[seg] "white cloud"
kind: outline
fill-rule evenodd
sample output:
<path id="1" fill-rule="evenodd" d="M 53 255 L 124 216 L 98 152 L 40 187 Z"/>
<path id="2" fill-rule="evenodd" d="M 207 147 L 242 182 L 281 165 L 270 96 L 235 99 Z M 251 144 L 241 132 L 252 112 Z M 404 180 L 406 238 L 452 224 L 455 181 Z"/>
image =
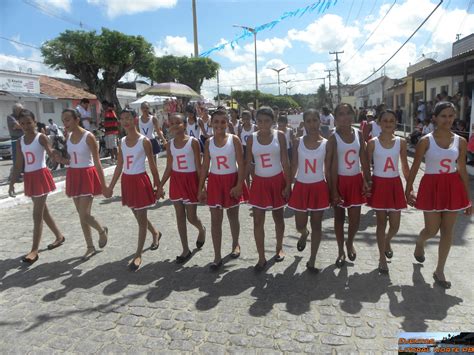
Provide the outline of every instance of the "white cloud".
<path id="1" fill-rule="evenodd" d="M 0 69 L 5 70 L 18 71 L 23 72 L 27 72 L 38 75 L 47 75 L 57 77 L 72 78 L 72 76 L 67 74 L 62 70 L 57 71 L 42 63 L 41 64 L 42 58 L 38 51 L 34 51 L 30 56 L 23 58 L 2 54 L 0 54 Z"/>
<path id="2" fill-rule="evenodd" d="M 343 49 L 347 42 L 351 42 L 361 36 L 359 28 L 352 26 L 344 26 L 344 22 L 343 18 L 337 15 L 330 14 L 326 14 L 306 27 L 306 29 L 301 31 L 294 29 L 288 30 L 288 39 L 295 41 L 300 41 L 305 43 L 309 46 L 310 50 L 316 53 L 323 53 L 337 49 Z"/>
<path id="3" fill-rule="evenodd" d="M 151 12 L 157 10 L 161 8 L 172 8 L 176 6 L 178 0 L 87 0 L 89 4 L 105 7 L 108 18 L 113 18 L 122 15 L 130 15 L 143 12 Z"/>
<path id="4" fill-rule="evenodd" d="M 269 54 L 270 53 L 282 54 L 286 48 L 292 48 L 291 41 L 287 38 L 282 38 L 274 37 L 274 38 L 262 40 L 257 40 L 257 53 Z M 254 45 L 253 40 L 252 43 L 245 44 L 244 49 L 248 52 L 254 53 Z"/>
<path id="5" fill-rule="evenodd" d="M 26 49 L 26 47 L 22 45 L 18 44 L 14 42 L 8 42 L 19 52 L 24 52 Z M 18 34 L 16 35 L 11 37 L 12 40 L 19 42 L 21 42 L 20 34 Z"/>
<path id="6" fill-rule="evenodd" d="M 163 44 L 161 41 L 157 46 L 154 47 L 155 53 L 158 56 L 168 55 L 185 56 L 191 56 L 194 52 L 194 44 L 188 41 L 186 37 L 176 36 L 166 36 Z"/>
<path id="7" fill-rule="evenodd" d="M 53 7 L 53 8 L 65 11 L 66 12 L 71 12 L 71 8 L 72 2 L 71 0 L 37 0 L 33 2 L 35 2 L 39 5 L 45 8 Z"/>

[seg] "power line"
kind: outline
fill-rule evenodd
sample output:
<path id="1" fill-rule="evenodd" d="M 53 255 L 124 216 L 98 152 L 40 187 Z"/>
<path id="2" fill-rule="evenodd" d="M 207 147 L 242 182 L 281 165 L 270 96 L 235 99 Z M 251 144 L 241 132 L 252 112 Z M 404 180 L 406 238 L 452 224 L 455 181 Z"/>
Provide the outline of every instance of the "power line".
<path id="1" fill-rule="evenodd" d="M 41 48 L 28 44 L 24 43 L 8 38 L 1 36 L 0 35 L 0 39 L 1 39 L 14 43 L 24 46 L 39 50 Z"/>
<path id="2" fill-rule="evenodd" d="M 24 3 L 30 6 L 35 8 L 44 14 L 72 24 L 81 28 L 87 28 L 92 30 L 96 29 L 91 26 L 88 25 L 81 21 L 77 22 L 77 21 L 69 17 L 60 14 L 40 4 L 36 1 L 32 0 L 23 0 Z"/>
<path id="3" fill-rule="evenodd" d="M 440 23 L 447 11 L 450 5 L 451 1 L 452 0 L 449 0 L 445 8 L 446 12 L 441 15 L 436 24 L 434 27 L 434 28 L 438 28 L 438 27 Z M 421 52 L 420 55 L 423 54 L 423 50 L 427 45 L 431 39 L 434 32 L 435 31 L 430 31 L 430 33 L 427 39 L 421 48 Z"/>
<path id="4" fill-rule="evenodd" d="M 394 1 L 386 13 L 374 29 L 369 35 L 366 39 L 362 44 L 347 61 L 342 64 L 342 66 L 343 66 L 349 62 L 365 45 L 372 36 L 376 31 L 382 23 L 386 17 L 390 12 L 394 6 L 396 4 L 397 0 L 394 0 Z"/>
<path id="5" fill-rule="evenodd" d="M 344 26 L 347 26 L 347 24 L 349 20 L 350 16 L 352 12 L 352 10 L 354 3 L 355 0 L 352 0 L 352 2 L 349 10 L 348 17 L 347 15 L 346 20 Z"/>
<path id="6" fill-rule="evenodd" d="M 249 86 L 254 85 L 254 83 L 249 81 L 248 83 L 239 85 L 234 85 L 236 84 L 230 85 L 219 85 L 219 87 L 230 87 Z M 315 78 L 311 79 L 305 79 L 295 80 L 291 80 L 292 83 L 297 82 L 306 82 L 310 81 L 323 80 L 322 78 Z M 272 82 L 268 83 L 259 83 L 259 86 L 276 85 L 279 83 L 277 82 Z M 203 88 L 214 88 L 214 85 L 210 85 L 209 83 L 209 86 L 205 86 L 204 84 Z"/>
<path id="7" fill-rule="evenodd" d="M 440 0 L 438 4 L 416 29 L 408 38 L 396 51 L 392 56 L 385 61 L 385 63 L 380 66 L 380 67 L 367 77 L 356 84 L 354 85 L 357 86 L 365 81 L 370 78 L 383 68 L 398 53 L 409 41 L 419 30 L 428 20 L 439 7 L 440 7 L 444 0 Z"/>
<path id="8" fill-rule="evenodd" d="M 466 14 L 461 22 L 460 26 L 459 27 L 457 32 L 455 33 L 461 33 L 462 28 L 463 30 L 465 20 L 466 20 L 469 14 L 469 11 L 473 3 L 473 0 L 470 0 L 468 7 L 466 11 Z"/>
<path id="9" fill-rule="evenodd" d="M 24 61 L 32 62 L 41 64 L 45 64 L 44 62 L 31 59 L 23 58 L 15 56 L 13 56 L 5 54 L 0 54 L 0 56 L 3 56 L 16 59 Z"/>

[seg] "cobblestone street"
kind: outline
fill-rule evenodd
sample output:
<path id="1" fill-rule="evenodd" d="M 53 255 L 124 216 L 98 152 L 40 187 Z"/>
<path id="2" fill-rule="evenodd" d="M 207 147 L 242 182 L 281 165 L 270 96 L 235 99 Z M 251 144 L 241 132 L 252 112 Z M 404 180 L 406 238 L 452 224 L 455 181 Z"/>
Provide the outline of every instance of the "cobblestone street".
<path id="1" fill-rule="evenodd" d="M 427 244 L 425 265 L 418 264 L 413 257 L 416 236 L 423 226 L 423 214 L 411 208 L 403 213 L 400 230 L 392 243 L 394 256 L 391 260 L 389 276 L 377 274 L 378 254 L 375 235 L 375 213 L 363 207 L 361 228 L 356 238 L 357 259 L 341 269 L 334 267 L 337 251 L 331 210 L 326 212 L 323 223 L 323 237 L 316 263 L 321 272 L 315 275 L 307 271 L 305 265 L 309 256 L 310 242 L 301 254 L 296 250 L 297 236 L 292 212 L 286 209 L 285 260 L 281 263 L 270 262 L 266 273 L 257 274 L 252 270 L 257 258 L 249 207 L 243 205 L 240 211 L 242 256 L 236 260 L 226 257 L 224 267 L 217 273 L 209 271 L 209 264 L 213 259 L 209 209 L 203 206 L 198 208 L 198 214 L 208 229 L 206 244 L 184 266 L 175 264 L 175 258 L 181 251 L 173 207 L 169 200 L 160 201 L 149 213 L 149 218 L 163 234 L 159 249 L 145 252 L 141 269 L 136 273 L 129 272 L 127 266 L 137 246 L 137 226 L 132 213 L 121 206 L 120 197 L 95 199 L 93 211 L 98 220 L 109 228 L 109 245 L 87 262 L 80 261 L 86 247 L 73 202 L 61 191 L 48 197 L 49 209 L 67 240 L 62 247 L 48 252 L 46 245 L 53 241 L 53 235 L 45 225 L 39 261 L 28 269 L 20 264 L 21 257 L 30 250 L 33 224 L 31 202 L 8 208 L 0 206 L 1 235 L 0 245 L 0 349 L 2 353 L 50 353 L 55 352 L 126 353 L 260 353 L 396 353 L 398 333 L 402 331 L 472 331 L 474 327 L 474 297 L 470 262 L 474 249 L 474 227 L 470 218 L 460 215 L 456 226 L 454 242 L 447 264 L 446 275 L 453 283 L 452 289 L 446 291 L 433 285 L 432 273 L 436 265 L 438 240 L 432 240 Z M 266 245 L 268 260 L 274 253 L 275 241 L 271 216 L 267 214 Z M 223 255 L 231 253 L 231 239 L 228 224 L 224 218 Z M 192 226 L 188 226 L 190 245 L 194 246 L 197 232 Z M 163 173 L 165 159 L 159 159 L 159 171 Z M 146 248 L 152 243 L 149 235 Z M 471 178 L 471 197 L 474 185 Z"/>

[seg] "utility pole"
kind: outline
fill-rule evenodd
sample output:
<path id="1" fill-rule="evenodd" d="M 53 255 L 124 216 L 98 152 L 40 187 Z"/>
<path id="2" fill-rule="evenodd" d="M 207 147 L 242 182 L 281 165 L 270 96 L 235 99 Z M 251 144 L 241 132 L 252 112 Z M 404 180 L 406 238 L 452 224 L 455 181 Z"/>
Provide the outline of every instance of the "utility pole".
<path id="1" fill-rule="evenodd" d="M 197 23 L 196 4 L 196 0 L 192 0 L 192 5 L 193 19 L 193 23 L 194 43 L 194 56 L 196 59 L 199 55 L 198 50 L 198 42 Z"/>
<path id="2" fill-rule="evenodd" d="M 335 71 L 333 70 L 335 69 L 331 69 L 329 70 L 325 70 L 325 72 L 328 72 L 329 84 L 329 99 L 330 97 L 331 109 L 333 105 L 332 102 L 332 98 L 331 81 L 331 72 Z"/>
<path id="3" fill-rule="evenodd" d="M 290 80 L 282 80 L 283 83 L 284 81 L 286 88 L 286 95 L 288 95 L 288 83 L 292 81 Z"/>
<path id="4" fill-rule="evenodd" d="M 344 51 L 336 51 L 334 52 L 329 52 L 330 55 L 335 54 L 336 56 L 336 60 L 335 58 L 336 63 L 336 67 L 337 83 L 337 90 L 338 94 L 337 103 L 339 104 L 341 101 L 341 95 L 340 78 L 339 65 L 340 59 L 339 61 L 338 55 L 344 53 Z"/>
<path id="5" fill-rule="evenodd" d="M 217 71 L 217 101 L 219 107 L 220 105 L 220 96 L 219 81 L 219 71 Z"/>

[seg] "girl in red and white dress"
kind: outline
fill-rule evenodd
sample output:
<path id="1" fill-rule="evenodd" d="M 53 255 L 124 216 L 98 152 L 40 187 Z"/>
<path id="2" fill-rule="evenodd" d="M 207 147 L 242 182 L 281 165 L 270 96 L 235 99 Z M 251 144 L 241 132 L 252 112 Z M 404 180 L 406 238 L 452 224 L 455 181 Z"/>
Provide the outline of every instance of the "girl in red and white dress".
<path id="1" fill-rule="evenodd" d="M 247 141 L 247 149 L 249 153 L 246 160 L 246 175 L 250 173 L 253 160 L 255 164 L 255 171 L 250 190 L 249 204 L 253 207 L 254 233 L 259 259 L 255 267 L 256 271 L 262 271 L 266 264 L 264 240 L 265 236 L 264 225 L 266 210 L 272 211 L 273 219 L 275 224 L 276 240 L 277 238 L 275 261 L 279 262 L 284 260 L 283 241 L 285 227 L 283 211 L 291 190 L 290 169 L 285 137 L 284 133 L 272 128 L 275 121 L 273 110 L 269 107 L 261 107 L 257 112 L 256 117 L 258 129 Z"/>
<path id="2" fill-rule="evenodd" d="M 126 132 L 126 137 L 122 137 L 119 147 L 118 161 L 111 181 L 109 187 L 105 189 L 104 196 L 109 198 L 112 196 L 114 187 L 121 175 L 121 185 L 122 205 L 129 207 L 137 220 L 139 229 L 137 250 L 134 257 L 129 264 L 130 271 L 137 271 L 141 264 L 144 245 L 146 238 L 147 228 L 153 236 L 153 243 L 150 249 L 157 249 L 162 235 L 162 233 L 157 231 L 147 217 L 147 209 L 155 205 L 157 199 L 163 195 L 156 193 L 153 187 L 160 186 L 160 181 L 158 171 L 153 156 L 153 152 L 152 145 L 149 139 L 139 133 L 135 124 L 136 114 L 134 110 L 128 109 L 124 109 L 120 115 L 120 120 L 121 126 Z M 146 171 L 145 160 L 148 160 L 149 167 L 153 177 L 153 186 Z"/>
<path id="3" fill-rule="evenodd" d="M 434 107 L 433 120 L 435 124 L 435 131 L 421 138 L 417 145 L 415 156 L 410 172 L 405 192 L 409 204 L 424 212 L 425 227 L 419 234 L 414 253 L 415 259 L 422 263 L 425 259 L 424 252 L 425 242 L 436 235 L 440 231 L 440 242 L 438 252 L 438 261 L 436 269 L 433 275 L 435 282 L 443 288 L 451 288 L 451 283 L 445 278 L 444 269 L 453 239 L 453 231 L 458 211 L 464 210 L 465 215 L 471 215 L 472 207 L 469 195 L 469 181 L 466 169 L 466 159 L 467 143 L 465 139 L 451 132 L 451 127 L 456 116 L 456 107 L 450 102 L 440 102 Z M 417 196 L 413 191 L 413 183 L 424 156 L 425 162 L 425 172 L 420 183 Z"/>
<path id="4" fill-rule="evenodd" d="M 106 187 L 104 175 L 98 152 L 98 146 L 94 135 L 80 126 L 80 118 L 75 110 L 71 109 L 65 109 L 62 113 L 62 119 L 64 126 L 69 133 L 67 139 L 67 151 L 70 159 L 64 163 L 69 165 L 66 177 L 66 195 L 73 199 L 77 211 L 79 215 L 81 225 L 86 243 L 87 249 L 83 259 L 86 260 L 93 256 L 96 252 L 92 238 L 91 227 L 95 229 L 99 234 L 99 247 L 104 248 L 107 243 L 108 232 L 108 228 L 101 225 L 91 214 L 92 205 L 94 196 L 102 194 L 102 187 Z"/>
<path id="5" fill-rule="evenodd" d="M 41 240 L 43 228 L 43 220 L 55 235 L 56 239 L 54 243 L 48 245 L 48 249 L 53 249 L 61 245 L 65 239 L 49 212 L 46 202 L 48 194 L 56 188 L 54 181 L 50 172 L 46 166 L 45 153 L 58 162 L 60 161 L 59 153 L 53 151 L 50 143 L 47 137 L 43 134 L 36 132 L 36 122 L 34 114 L 28 110 L 24 109 L 20 111 L 18 119 L 24 134 L 17 142 L 17 149 L 16 160 L 9 188 L 9 195 L 14 197 L 14 184 L 17 180 L 24 165 L 24 195 L 32 198 L 33 204 L 33 220 L 34 224 L 33 235 L 33 243 L 31 251 L 22 259 L 23 262 L 32 264 L 38 260 L 39 245 Z"/>
<path id="6" fill-rule="evenodd" d="M 366 202 L 366 195 L 370 189 L 369 185 L 370 175 L 366 153 L 366 145 L 361 133 L 356 129 L 352 128 L 355 113 L 351 105 L 344 103 L 340 103 L 335 110 L 336 132 L 328 138 L 328 148 L 331 160 L 330 179 L 331 192 L 335 215 L 334 222 L 335 233 L 338 245 L 338 257 L 335 263 L 337 267 L 341 267 L 345 264 L 344 241 L 344 230 L 345 210 L 348 210 L 348 238 L 346 244 L 348 256 L 351 261 L 356 260 L 356 252 L 353 245 L 355 235 L 359 229 L 361 208 Z M 361 166 L 364 174 L 361 173 Z"/>
<path id="7" fill-rule="evenodd" d="M 406 199 L 404 193 L 403 187 L 399 172 L 399 158 L 401 161 L 402 171 L 406 180 L 408 178 L 409 170 L 407 158 L 407 145 L 406 140 L 402 139 L 394 134 L 397 124 L 396 113 L 390 110 L 385 110 L 379 114 L 379 120 L 381 128 L 381 133 L 369 141 L 367 147 L 368 161 L 373 161 L 373 169 L 371 193 L 368 197 L 368 206 L 372 207 L 376 212 L 377 224 L 376 233 L 379 252 L 379 273 L 388 273 L 387 258 L 392 259 L 393 253 L 390 242 L 398 231 L 400 225 L 401 211 L 407 207 Z M 386 233 L 387 219 L 389 223 L 389 229 Z"/>
<path id="8" fill-rule="evenodd" d="M 309 260 L 306 265 L 309 270 L 315 272 L 319 271 L 315 266 L 316 257 L 321 240 L 322 228 L 322 219 L 324 211 L 330 207 L 329 189 L 326 179 L 328 169 L 325 168 L 330 165 L 329 155 L 327 153 L 327 140 L 320 135 L 320 117 L 318 111 L 313 108 L 304 112 L 303 117 L 304 125 L 307 135 L 296 140 L 293 149 L 293 156 L 291 166 L 291 176 L 293 179 L 296 174 L 296 180 L 288 205 L 289 208 L 295 210 L 295 216 L 296 228 L 301 235 L 297 245 L 298 252 L 305 249 L 307 238 L 310 233 L 307 228 L 308 216 L 310 216 L 311 230 L 311 255 Z"/>
<path id="9" fill-rule="evenodd" d="M 174 138 L 167 143 L 167 164 L 159 190 L 163 194 L 164 185 L 170 178 L 169 197 L 173 203 L 175 210 L 178 229 L 183 249 L 182 254 L 176 257 L 176 262 L 180 264 L 184 263 L 192 257 L 192 253 L 190 249 L 188 243 L 186 219 L 191 224 L 197 228 L 199 232 L 195 246 L 199 249 L 204 245 L 206 232 L 205 228 L 197 215 L 199 173 L 201 168 L 201 160 L 200 147 L 198 138 L 193 138 L 186 134 L 186 121 L 184 115 L 177 113 L 173 113 L 169 119 L 170 123 L 169 132 Z"/>
<path id="10" fill-rule="evenodd" d="M 199 186 L 199 200 L 206 203 L 210 208 L 211 216 L 211 232 L 215 255 L 214 261 L 210 266 L 212 270 L 217 270 L 222 264 L 221 248 L 222 238 L 223 209 L 226 209 L 232 237 L 232 251 L 230 256 L 237 259 L 240 255 L 239 236 L 240 232 L 239 215 L 239 204 L 248 200 L 248 191 L 244 181 L 245 173 L 242 145 L 239 139 L 236 135 L 225 133 L 228 122 L 227 113 L 223 110 L 217 110 L 212 114 L 211 121 L 215 134 L 206 142 Z M 206 177 L 208 180 L 206 189 L 205 185 Z M 210 166 L 210 174 L 208 174 Z"/>

